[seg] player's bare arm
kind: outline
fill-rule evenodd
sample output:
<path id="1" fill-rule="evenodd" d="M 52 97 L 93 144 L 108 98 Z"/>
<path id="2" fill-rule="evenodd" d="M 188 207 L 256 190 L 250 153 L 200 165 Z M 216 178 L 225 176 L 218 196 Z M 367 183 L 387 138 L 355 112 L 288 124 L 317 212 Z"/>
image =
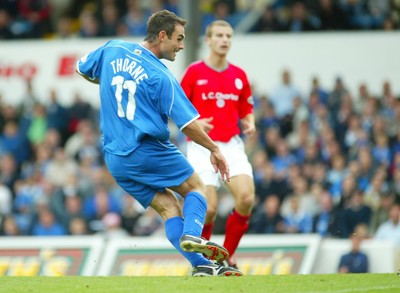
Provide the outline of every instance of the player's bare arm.
<path id="1" fill-rule="evenodd" d="M 207 133 L 213 129 L 214 127 L 214 125 L 210 123 L 214 119 L 213 117 L 209 117 L 209 118 L 198 119 L 197 121 L 201 124 L 200 125 L 205 132 Z"/>
<path id="2" fill-rule="evenodd" d="M 210 160 L 214 168 L 215 172 L 220 172 L 222 180 L 230 182 L 230 176 L 228 164 L 225 158 L 219 148 L 216 144 L 207 134 L 202 128 L 199 121 L 195 120 L 182 129 L 182 132 L 193 141 L 198 144 L 208 149 L 211 153 Z"/>
<path id="3" fill-rule="evenodd" d="M 254 135 L 256 131 L 255 123 L 255 119 L 253 114 L 249 114 L 240 120 L 242 130 L 244 135 L 250 136 Z"/>

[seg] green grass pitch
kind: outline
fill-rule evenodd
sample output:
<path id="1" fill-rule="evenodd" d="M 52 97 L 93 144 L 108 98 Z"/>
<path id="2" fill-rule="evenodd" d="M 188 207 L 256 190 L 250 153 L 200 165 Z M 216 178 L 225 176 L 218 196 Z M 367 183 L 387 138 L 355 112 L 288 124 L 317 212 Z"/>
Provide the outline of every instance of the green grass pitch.
<path id="1" fill-rule="evenodd" d="M 206 277 L 202 278 L 186 277 L 63 277 L 0 277 L 0 292 L 12 293 L 16 292 L 31 293 L 37 292 L 44 293 L 49 292 L 56 293 L 71 292 L 75 293 L 90 292 L 108 293 L 117 292 L 136 292 L 145 293 L 149 292 L 178 293 L 182 292 L 193 293 L 224 292 L 251 293 L 292 293 L 296 292 L 303 293 L 328 293 L 367 292 L 376 293 L 391 292 L 396 293 L 400 292 L 400 277 L 395 274 L 335 274 L 313 275 L 277 275 L 230 277 Z"/>

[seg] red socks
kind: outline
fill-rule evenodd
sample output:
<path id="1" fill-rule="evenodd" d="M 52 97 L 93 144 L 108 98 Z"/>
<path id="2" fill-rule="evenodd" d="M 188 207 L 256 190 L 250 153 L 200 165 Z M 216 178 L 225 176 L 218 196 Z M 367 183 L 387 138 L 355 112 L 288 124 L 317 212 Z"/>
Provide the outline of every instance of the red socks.
<path id="1" fill-rule="evenodd" d="M 250 214 L 245 216 L 241 215 L 235 210 L 228 216 L 226 223 L 224 247 L 229 251 L 230 256 L 232 256 L 236 250 L 242 237 L 247 230 L 249 225 Z M 202 232 L 202 237 L 209 240 L 212 234 L 214 223 L 209 223 L 204 225 Z"/>
<path id="2" fill-rule="evenodd" d="M 202 235 L 201 236 L 208 240 L 210 240 L 211 237 L 214 224 L 214 222 L 211 223 L 206 224 L 205 223 L 202 231 Z"/>
<path id="3" fill-rule="evenodd" d="M 233 256 L 237 248 L 242 237 L 247 230 L 249 226 L 249 222 L 250 214 L 245 216 L 241 215 L 235 210 L 229 215 L 226 223 L 225 234 L 225 241 L 223 246 L 229 251 L 230 256 Z"/>

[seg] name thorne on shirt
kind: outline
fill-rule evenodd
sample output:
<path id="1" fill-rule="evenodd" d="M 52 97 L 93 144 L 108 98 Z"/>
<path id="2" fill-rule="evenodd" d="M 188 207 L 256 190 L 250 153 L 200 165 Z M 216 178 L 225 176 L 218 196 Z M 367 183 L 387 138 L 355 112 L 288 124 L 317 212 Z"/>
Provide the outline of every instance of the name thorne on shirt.
<path id="1" fill-rule="evenodd" d="M 133 80 L 138 84 L 143 80 L 148 78 L 147 72 L 146 74 L 144 70 L 144 68 L 140 65 L 138 65 L 138 62 L 132 59 L 126 58 L 119 58 L 110 62 L 111 65 L 113 70 L 114 74 L 121 72 L 125 72 L 129 73 L 132 77 Z"/>

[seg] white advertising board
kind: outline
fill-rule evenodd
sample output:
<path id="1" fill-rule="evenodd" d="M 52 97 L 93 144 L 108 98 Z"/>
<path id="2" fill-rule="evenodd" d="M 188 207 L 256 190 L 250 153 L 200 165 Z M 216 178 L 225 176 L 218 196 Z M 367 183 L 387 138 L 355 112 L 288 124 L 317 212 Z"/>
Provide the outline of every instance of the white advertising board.
<path id="1" fill-rule="evenodd" d="M 73 276 L 77 275 L 86 276 L 94 276 L 97 267 L 101 260 L 101 254 L 105 240 L 101 237 L 83 236 L 78 237 L 1 237 L 0 246 L 0 276 Z"/>
<path id="2" fill-rule="evenodd" d="M 191 274 L 191 268 L 189 264 L 172 246 L 164 237 L 125 237 L 108 239 L 98 236 L 76 236 L 72 237 L 0 237 L 0 276 L 145 276 L 186 276 Z M 319 235 L 309 234 L 292 234 L 290 235 L 245 235 L 236 254 L 238 265 L 245 275 L 263 275 L 312 274 L 325 274 L 336 273 L 340 256 L 350 250 L 350 244 L 349 240 L 328 239 L 322 240 Z M 399 261 L 399 249 L 392 244 L 385 241 L 368 240 L 362 243 L 361 249 L 367 253 L 370 263 L 370 273 L 389 273 L 398 271 Z M 221 235 L 211 238 L 216 242 L 223 243 L 223 239 Z"/>
<path id="3" fill-rule="evenodd" d="M 319 235 L 273 235 L 269 236 L 261 235 L 246 235 L 241 241 L 240 246 L 235 255 L 238 261 L 238 265 L 245 275 L 260 275 L 277 274 L 281 275 L 290 274 L 307 274 L 311 273 L 318 249 L 320 240 Z M 190 274 L 191 268 L 189 264 L 172 246 L 165 238 L 138 238 L 133 237 L 121 239 L 112 239 L 108 245 L 104 254 L 104 258 L 98 271 L 98 275 L 103 276 L 111 275 L 122 276 L 157 276 L 161 275 L 166 276 L 181 276 Z M 223 243 L 223 238 L 220 236 L 216 236 L 211 239 L 219 243 Z"/>

